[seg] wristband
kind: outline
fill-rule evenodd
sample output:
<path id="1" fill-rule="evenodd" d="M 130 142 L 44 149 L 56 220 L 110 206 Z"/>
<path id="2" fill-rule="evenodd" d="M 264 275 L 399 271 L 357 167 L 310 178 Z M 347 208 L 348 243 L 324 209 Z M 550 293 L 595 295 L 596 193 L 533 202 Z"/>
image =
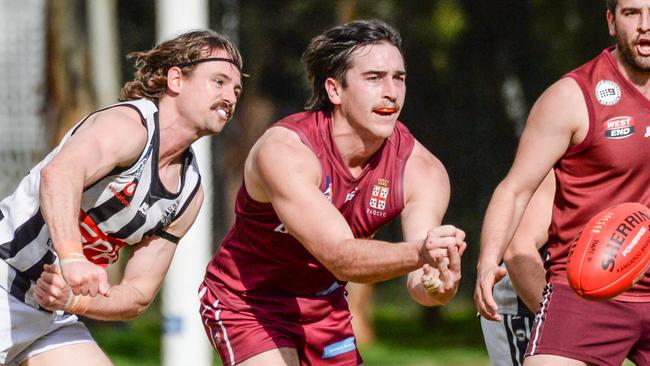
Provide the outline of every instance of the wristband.
<path id="1" fill-rule="evenodd" d="M 72 262 L 85 262 L 88 260 L 87 259 L 83 253 L 79 252 L 71 252 L 69 253 L 61 254 L 59 257 L 59 261 L 61 265 Z"/>
<path id="2" fill-rule="evenodd" d="M 70 257 L 72 258 L 82 256 L 84 259 L 82 245 L 79 241 L 65 241 L 54 245 L 54 249 L 60 258 L 63 259 Z"/>
<path id="3" fill-rule="evenodd" d="M 76 314 L 83 315 L 88 310 L 88 306 L 90 301 L 90 297 L 82 295 L 75 295 L 71 293 L 72 296 L 69 297 L 64 308 L 64 312 L 65 311 L 72 314 Z"/>

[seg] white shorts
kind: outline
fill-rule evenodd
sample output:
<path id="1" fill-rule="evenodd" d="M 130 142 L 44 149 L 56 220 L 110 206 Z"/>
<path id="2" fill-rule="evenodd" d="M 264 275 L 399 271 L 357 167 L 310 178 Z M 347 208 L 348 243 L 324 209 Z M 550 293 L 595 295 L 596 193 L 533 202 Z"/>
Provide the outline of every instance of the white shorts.
<path id="1" fill-rule="evenodd" d="M 481 326 L 488 354 L 493 366 L 518 366 L 523 365 L 523 360 L 530 337 L 531 329 L 534 319 L 533 314 L 523 314 L 517 315 L 501 314 L 503 318 L 503 322 L 486 320 L 485 318 L 480 317 Z"/>
<path id="2" fill-rule="evenodd" d="M 0 364 L 7 366 L 17 365 L 38 354 L 60 347 L 73 344 L 94 341 L 88 330 L 78 319 L 75 315 L 62 314 L 62 312 L 52 313 L 38 310 L 16 299 L 4 289 L 0 287 Z"/>

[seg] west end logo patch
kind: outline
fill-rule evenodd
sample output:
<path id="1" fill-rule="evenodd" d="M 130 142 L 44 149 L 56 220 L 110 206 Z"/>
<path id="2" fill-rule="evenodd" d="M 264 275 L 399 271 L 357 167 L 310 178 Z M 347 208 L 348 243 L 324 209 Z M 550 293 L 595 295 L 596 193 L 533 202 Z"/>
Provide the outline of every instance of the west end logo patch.
<path id="1" fill-rule="evenodd" d="M 605 137 L 609 139 L 621 139 L 626 138 L 634 134 L 635 130 L 634 122 L 632 117 L 624 116 L 612 118 L 604 122 L 603 126 L 605 131 Z"/>
<path id="2" fill-rule="evenodd" d="M 384 210 L 386 206 L 387 198 L 389 191 L 389 186 L 388 188 L 389 180 L 383 179 L 378 179 L 377 184 L 374 185 L 369 203 L 370 207 L 379 210 Z"/>
<path id="3" fill-rule="evenodd" d="M 614 82 L 610 80 L 602 80 L 597 83 L 596 87 L 595 92 L 596 97 L 599 103 L 603 105 L 610 106 L 616 104 L 620 100 L 621 96 L 621 90 L 619 86 Z"/>

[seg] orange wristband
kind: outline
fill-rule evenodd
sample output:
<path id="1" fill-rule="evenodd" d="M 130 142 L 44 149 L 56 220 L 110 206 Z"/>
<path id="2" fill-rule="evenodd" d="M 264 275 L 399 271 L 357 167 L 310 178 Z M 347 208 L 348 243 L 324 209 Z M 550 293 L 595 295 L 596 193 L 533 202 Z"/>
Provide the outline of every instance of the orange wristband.
<path id="1" fill-rule="evenodd" d="M 78 295 L 73 294 L 68 300 L 64 308 L 65 311 L 72 314 L 77 314 L 81 315 L 85 314 L 88 309 L 88 307 L 90 300 L 90 296 Z"/>
<path id="2" fill-rule="evenodd" d="M 87 259 L 83 253 L 73 252 L 75 253 L 68 253 L 63 256 L 59 256 L 59 261 L 60 265 L 61 265 L 72 262 L 85 262 L 88 260 Z"/>

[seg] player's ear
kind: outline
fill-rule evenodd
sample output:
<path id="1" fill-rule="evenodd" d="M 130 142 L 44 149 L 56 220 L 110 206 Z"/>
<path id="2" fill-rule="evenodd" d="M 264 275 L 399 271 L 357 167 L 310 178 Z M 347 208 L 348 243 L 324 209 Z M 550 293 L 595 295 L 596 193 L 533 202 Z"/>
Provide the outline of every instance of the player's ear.
<path id="1" fill-rule="evenodd" d="M 615 21 L 615 14 L 614 14 L 608 9 L 606 13 L 606 17 L 608 25 L 608 29 L 609 33 L 612 37 L 616 36 Z"/>
<path id="2" fill-rule="evenodd" d="M 337 105 L 341 103 L 340 91 L 343 85 L 333 78 L 328 78 L 325 82 L 325 88 L 327 92 L 329 99 L 332 104 Z"/>
<path id="3" fill-rule="evenodd" d="M 176 66 L 172 66 L 167 72 L 167 89 L 175 93 L 179 93 L 180 91 L 183 74 L 180 68 Z"/>

